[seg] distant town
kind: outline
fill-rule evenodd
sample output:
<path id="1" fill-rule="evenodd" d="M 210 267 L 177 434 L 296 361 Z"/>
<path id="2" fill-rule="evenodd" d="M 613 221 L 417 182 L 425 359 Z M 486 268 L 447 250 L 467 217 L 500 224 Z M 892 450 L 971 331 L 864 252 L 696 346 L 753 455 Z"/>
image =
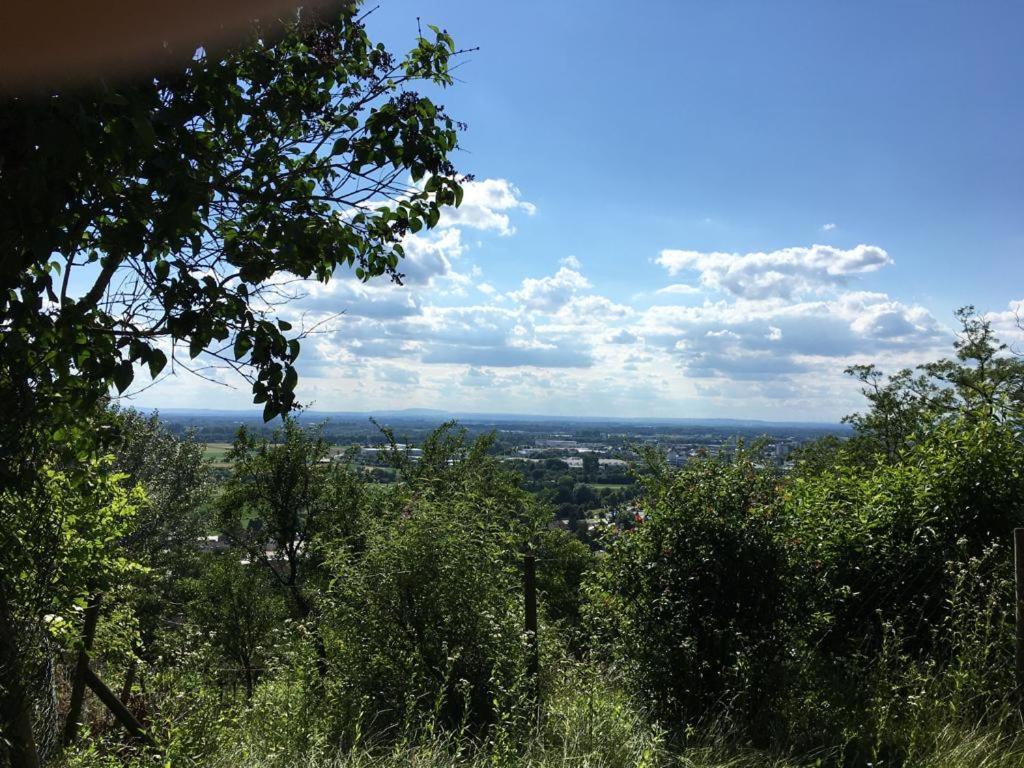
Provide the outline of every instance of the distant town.
<path id="1" fill-rule="evenodd" d="M 376 482 L 389 483 L 396 479 L 390 452 L 400 451 L 415 461 L 421 452 L 417 446 L 440 424 L 454 420 L 472 436 L 489 433 L 495 437 L 491 452 L 521 474 L 523 487 L 553 508 L 552 525 L 570 531 L 591 544 L 604 525 L 629 526 L 639 513 L 637 473 L 642 452 L 653 447 L 670 465 L 679 467 L 698 455 L 731 456 L 740 446 L 757 452 L 762 462 L 784 473 L 791 469 L 794 451 L 829 434 L 842 438 L 850 432 L 843 424 L 793 423 L 732 420 L 569 418 L 496 414 L 455 414 L 437 411 L 412 410 L 377 413 L 302 413 L 298 418 L 305 424 L 319 424 L 331 446 L 331 461 L 345 460 L 361 465 Z M 274 430 L 255 414 L 227 411 L 169 411 L 160 412 L 160 418 L 174 434 L 190 434 L 206 445 L 207 455 L 216 469 L 226 474 L 230 466 L 226 456 L 240 427 L 270 436 Z"/>

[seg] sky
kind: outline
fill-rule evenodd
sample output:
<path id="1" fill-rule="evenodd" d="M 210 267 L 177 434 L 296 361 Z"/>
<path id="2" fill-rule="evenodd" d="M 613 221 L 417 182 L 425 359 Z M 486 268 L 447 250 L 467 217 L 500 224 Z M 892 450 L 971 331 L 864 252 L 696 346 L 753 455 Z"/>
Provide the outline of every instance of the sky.
<path id="1" fill-rule="evenodd" d="M 345 312 L 328 330 L 304 342 L 298 398 L 313 409 L 356 411 L 419 407 L 456 411 L 623 417 L 716 417 L 833 421 L 863 405 L 844 367 L 873 361 L 889 371 L 951 353 L 955 308 L 970 303 L 989 316 L 1008 342 L 1018 341 L 1015 313 L 1024 296 L 1024 51 L 1019 42 L 1024 6 L 1014 2 L 874 2 L 729 0 L 619 3 L 382 0 L 367 21 L 370 33 L 396 51 L 413 45 L 418 17 L 448 30 L 460 46 L 480 49 L 459 57 L 456 85 L 437 96 L 452 116 L 468 124 L 454 162 L 471 175 L 461 209 L 446 212 L 436 230 L 408 237 L 405 286 L 357 282 L 341 272 L 327 285 L 313 284 L 289 313 Z M 246 386 L 223 372 L 220 386 L 185 374 L 169 378 L 135 396 L 138 407 L 253 408 Z"/>

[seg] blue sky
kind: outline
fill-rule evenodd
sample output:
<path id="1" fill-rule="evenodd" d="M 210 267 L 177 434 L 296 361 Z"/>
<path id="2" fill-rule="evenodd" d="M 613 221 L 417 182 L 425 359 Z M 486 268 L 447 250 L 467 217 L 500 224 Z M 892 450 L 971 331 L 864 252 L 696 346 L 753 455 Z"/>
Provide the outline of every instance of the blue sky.
<path id="1" fill-rule="evenodd" d="M 1013 340 L 1013 311 L 1024 289 L 1024 51 L 1019 43 L 1024 6 L 1007 2 L 794 2 L 506 3 L 382 1 L 369 20 L 370 32 L 397 50 L 412 44 L 417 16 L 448 29 L 460 45 L 481 49 L 462 58 L 457 85 L 439 96 L 453 116 L 469 124 L 456 164 L 476 177 L 462 209 L 444 218 L 441 229 L 411 242 L 408 286 L 359 285 L 341 277 L 312 291 L 294 312 L 346 311 L 335 331 L 308 342 L 299 396 L 319 409 L 361 410 L 400 407 L 590 415 L 835 419 L 859 405 L 855 391 L 840 373 L 851 362 L 877 361 L 890 368 L 933 358 L 950 347 L 953 309 L 975 303 Z M 141 394 L 139 405 L 248 408 L 247 392 L 176 376 Z"/>

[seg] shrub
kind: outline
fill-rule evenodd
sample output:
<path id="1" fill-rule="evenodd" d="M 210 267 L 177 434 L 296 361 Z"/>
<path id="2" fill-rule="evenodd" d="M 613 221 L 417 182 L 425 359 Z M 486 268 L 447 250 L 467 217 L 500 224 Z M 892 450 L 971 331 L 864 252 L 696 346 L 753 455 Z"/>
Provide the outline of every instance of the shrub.
<path id="1" fill-rule="evenodd" d="M 940 424 L 895 463 L 867 469 L 838 465 L 816 477 L 797 479 L 789 489 L 787 504 L 807 581 L 812 585 L 823 630 L 814 642 L 839 657 L 877 653 L 881 646 L 883 622 L 894 622 L 911 635 L 919 653 L 931 652 L 935 640 L 942 641 L 927 629 L 942 623 L 947 615 L 953 583 L 946 564 L 978 556 L 993 542 L 1008 541 L 1012 528 L 1024 518 L 1024 447 L 1011 429 L 989 421 L 954 420 Z"/>
<path id="2" fill-rule="evenodd" d="M 674 472 L 660 458 L 649 454 L 643 524 L 612 536 L 605 557 L 590 586 L 589 617 L 596 632 L 608 640 L 615 657 L 661 719 L 677 732 L 699 719 L 729 710 L 764 734 L 770 717 L 770 704 L 783 681 L 786 641 L 793 605 L 788 554 L 782 538 L 776 476 L 755 464 L 750 454 L 741 450 L 734 461 L 703 457 Z"/>
<path id="3" fill-rule="evenodd" d="M 333 581 L 325 602 L 328 613 L 325 624 L 331 658 L 333 701 L 339 715 L 339 727 L 351 737 L 355 727 L 376 731 L 390 727 L 414 728 L 427 721 L 449 729 L 486 727 L 501 718 L 515 718 L 523 692 L 524 644 L 522 634 L 522 597 L 519 554 L 539 524 L 526 496 L 500 462 L 488 455 L 489 441 L 484 437 L 467 446 L 463 435 L 444 427 L 425 444 L 422 458 L 414 464 L 398 455 L 402 484 L 366 496 L 365 532 L 358 549 L 339 541 L 326 558 Z"/>

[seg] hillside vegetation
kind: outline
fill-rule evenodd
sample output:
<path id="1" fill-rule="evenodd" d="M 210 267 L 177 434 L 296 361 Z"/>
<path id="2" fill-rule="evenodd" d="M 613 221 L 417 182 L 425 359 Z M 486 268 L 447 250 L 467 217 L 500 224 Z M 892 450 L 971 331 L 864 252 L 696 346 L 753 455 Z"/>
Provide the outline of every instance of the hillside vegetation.
<path id="1" fill-rule="evenodd" d="M 1024 763 L 1020 710 L 1015 699 L 1011 530 L 1024 520 L 1024 447 L 1020 439 L 1021 364 L 1002 349 L 986 322 L 967 311 L 955 358 L 885 379 L 872 368 L 856 369 L 869 399 L 852 439 L 808 445 L 786 477 L 743 448 L 728 458 L 701 457 L 676 470 L 653 450 L 633 469 L 643 490 L 635 520 L 608 527 L 593 546 L 549 526 L 552 513 L 492 451 L 487 436 L 470 440 L 455 424 L 443 425 L 425 442 L 417 460 L 397 448 L 390 455 L 398 482 L 382 487 L 343 456 L 326 462 L 330 447 L 317 430 L 288 421 L 270 439 L 241 431 L 230 450 L 228 479 L 213 483 L 208 452 L 197 442 L 168 435 L 155 418 L 108 410 L 101 415 L 121 436 L 112 456 L 95 461 L 92 485 L 71 485 L 56 468 L 31 494 L 3 495 L 5 552 L 21 551 L 3 586 L 16 592 L 17 621 L 33 633 L 33 653 L 21 671 L 33 698 L 33 729 L 47 759 L 63 766 L 219 765 L 320 766 L 460 765 L 725 766 L 1015 766 Z M 133 737 L 91 693 L 76 704 L 77 650 L 89 648 L 88 665 L 140 723 L 155 746 Z M 535 556 L 540 600 L 539 675 L 530 675 L 533 644 L 524 629 L 523 559 Z M 211 527 L 223 533 L 216 552 L 203 543 Z"/>

